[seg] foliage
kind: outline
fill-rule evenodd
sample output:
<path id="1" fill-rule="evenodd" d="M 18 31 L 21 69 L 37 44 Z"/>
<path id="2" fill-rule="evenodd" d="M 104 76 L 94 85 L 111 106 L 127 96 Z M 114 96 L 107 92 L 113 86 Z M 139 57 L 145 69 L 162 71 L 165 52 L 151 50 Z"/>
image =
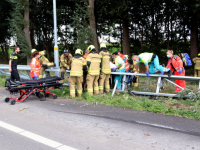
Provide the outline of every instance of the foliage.
<path id="1" fill-rule="evenodd" d="M 24 27 L 23 15 L 24 11 L 24 7 L 25 1 L 23 0 L 7 0 L 11 5 L 13 9 L 12 9 L 10 13 L 11 17 L 9 19 L 10 26 L 9 31 L 12 35 L 14 37 L 17 39 L 17 45 L 20 46 L 21 52 L 21 57 L 27 57 L 27 53 L 28 54 L 30 53 L 28 44 L 26 40 L 25 35 L 23 31 Z"/>

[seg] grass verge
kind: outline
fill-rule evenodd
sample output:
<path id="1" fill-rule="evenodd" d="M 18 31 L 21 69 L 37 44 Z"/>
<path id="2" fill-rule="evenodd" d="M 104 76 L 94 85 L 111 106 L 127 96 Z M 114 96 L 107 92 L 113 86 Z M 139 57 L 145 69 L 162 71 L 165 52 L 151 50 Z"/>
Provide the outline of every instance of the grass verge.
<path id="1" fill-rule="evenodd" d="M 127 93 L 111 96 L 111 92 L 108 93 L 91 96 L 86 92 L 85 91 L 81 97 L 72 98 L 80 101 L 84 101 L 88 102 L 88 105 L 99 105 L 99 104 L 111 106 L 120 107 L 126 109 L 131 109 L 145 111 L 163 114 L 168 115 L 183 117 L 192 119 L 196 119 L 200 120 L 200 94 L 198 93 L 192 93 L 190 98 L 183 100 L 180 95 L 180 99 L 175 99 L 162 97 L 158 97 L 157 100 L 151 99 L 147 97 L 135 96 L 131 96 L 131 95 Z M 69 88 L 64 86 L 64 90 L 56 89 L 52 90 L 57 96 L 65 98 L 71 98 L 69 95 Z M 6 76 L 0 76 L 0 85 L 4 87 L 5 83 Z M 187 90 L 186 94 L 191 93 L 192 90 Z M 194 83 L 191 83 L 192 88 Z M 141 88 L 142 84 L 138 87 Z M 152 84 L 149 84 L 149 88 L 150 86 Z M 148 86 L 146 84 L 145 88 Z M 185 93 L 181 93 L 184 95 Z"/>

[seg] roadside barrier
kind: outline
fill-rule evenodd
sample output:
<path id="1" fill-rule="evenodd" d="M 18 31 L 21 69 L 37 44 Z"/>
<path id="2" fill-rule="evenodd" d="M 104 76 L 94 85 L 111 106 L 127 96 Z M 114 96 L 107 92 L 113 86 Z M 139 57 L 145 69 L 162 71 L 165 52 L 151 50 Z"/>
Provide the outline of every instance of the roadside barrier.
<path id="1" fill-rule="evenodd" d="M 158 78 L 156 89 L 156 91 L 154 92 L 133 91 L 129 91 L 125 90 L 127 86 L 126 80 L 127 76 L 132 76 L 136 74 L 132 73 L 128 73 L 116 72 L 111 72 L 111 75 L 123 75 L 122 84 L 122 90 L 119 90 L 119 92 L 130 92 L 136 95 L 155 96 L 160 96 L 173 97 L 177 97 L 177 94 L 164 93 L 160 93 L 162 84 L 162 81 L 165 80 L 170 83 L 176 86 L 178 86 L 177 84 L 170 80 L 183 80 L 188 81 L 199 82 L 199 84 L 198 88 L 200 91 L 200 77 L 184 76 L 176 76 L 172 75 L 171 77 L 166 76 L 168 75 L 150 74 L 149 78 Z M 17 67 L 21 79 L 31 79 L 30 74 L 30 66 L 24 65 L 18 65 Z M 8 71 L 9 67 L 9 65 L 0 65 L 0 75 L 3 75 L 10 76 L 10 72 Z M 58 68 L 50 67 L 45 70 L 46 74 L 45 73 L 44 77 L 49 75 L 48 72 L 58 72 L 61 70 Z M 114 88 L 112 91 L 112 97 L 115 93 L 117 84 L 115 84 Z M 146 77 L 146 74 L 138 73 L 137 76 L 142 77 Z M 69 77 L 70 71 L 68 70 L 65 72 L 67 73 L 67 77 Z M 69 83 L 64 83 L 64 86 L 69 86 Z M 25 71 L 28 73 L 26 74 L 21 71 Z M 182 90 L 184 90 L 183 88 L 179 86 Z"/>

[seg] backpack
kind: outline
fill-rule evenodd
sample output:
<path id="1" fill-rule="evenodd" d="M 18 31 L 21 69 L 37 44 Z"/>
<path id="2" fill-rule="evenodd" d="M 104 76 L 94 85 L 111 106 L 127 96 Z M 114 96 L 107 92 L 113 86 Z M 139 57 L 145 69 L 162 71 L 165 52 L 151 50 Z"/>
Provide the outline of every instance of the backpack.
<path id="1" fill-rule="evenodd" d="M 186 67 L 191 67 L 192 66 L 192 62 L 189 55 L 187 54 L 189 53 L 181 53 L 177 55 L 182 59 L 183 63 L 183 66 Z"/>

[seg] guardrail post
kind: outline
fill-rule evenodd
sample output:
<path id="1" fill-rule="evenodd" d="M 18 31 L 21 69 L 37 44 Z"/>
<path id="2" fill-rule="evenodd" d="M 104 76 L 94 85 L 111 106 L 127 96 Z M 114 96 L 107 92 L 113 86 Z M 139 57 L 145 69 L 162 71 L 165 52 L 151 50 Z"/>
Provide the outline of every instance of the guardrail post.
<path id="1" fill-rule="evenodd" d="M 162 85 L 162 81 L 160 76 L 158 79 L 157 86 L 156 93 L 159 93 L 161 85 Z"/>
<path id="2" fill-rule="evenodd" d="M 126 83 L 126 75 L 123 76 L 122 85 L 122 91 L 124 91 Z"/>
<path id="3" fill-rule="evenodd" d="M 113 96 L 116 90 L 117 84 L 118 84 L 118 80 L 117 79 L 113 90 L 112 95 Z"/>

